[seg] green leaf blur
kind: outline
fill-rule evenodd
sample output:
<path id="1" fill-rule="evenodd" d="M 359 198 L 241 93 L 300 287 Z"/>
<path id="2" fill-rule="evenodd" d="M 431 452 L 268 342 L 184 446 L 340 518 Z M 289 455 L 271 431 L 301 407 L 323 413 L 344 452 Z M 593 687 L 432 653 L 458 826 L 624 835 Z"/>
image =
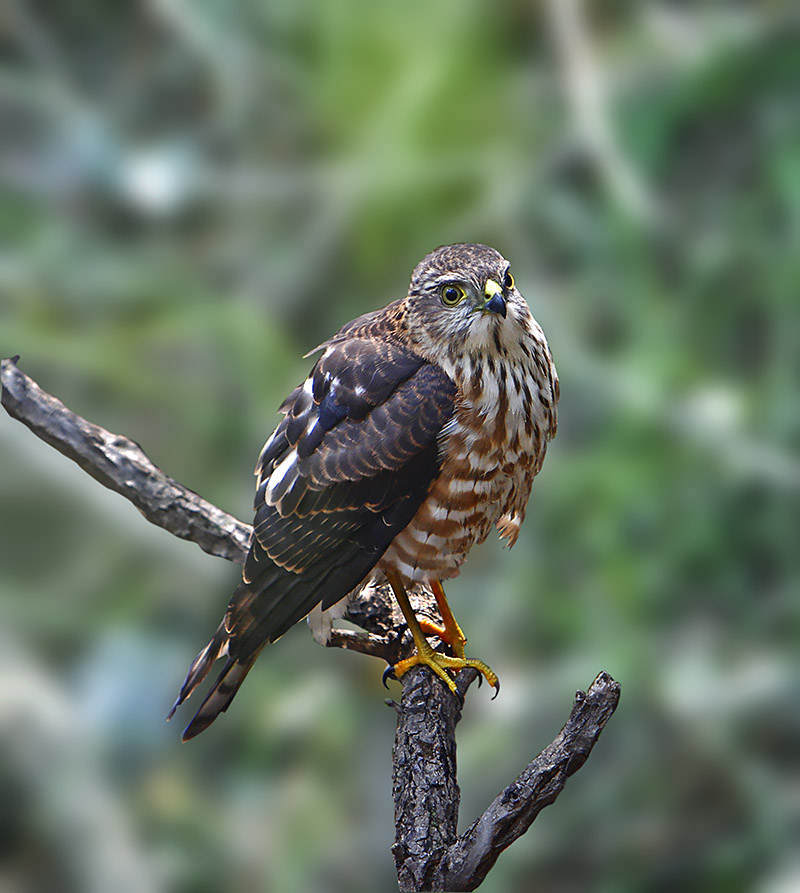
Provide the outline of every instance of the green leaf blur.
<path id="1" fill-rule="evenodd" d="M 800 782 L 800 411 L 800 25 L 787 4 L 504 2 L 312 3 L 306 0 L 51 4 L 8 3 L 0 30 L 0 356 L 21 355 L 20 367 L 84 417 L 137 440 L 161 468 L 231 513 L 250 520 L 253 464 L 284 396 L 310 367 L 301 356 L 349 319 L 403 295 L 411 269 L 426 251 L 452 241 L 486 241 L 511 259 L 516 281 L 549 338 L 562 381 L 560 429 L 532 495 L 520 541 L 511 553 L 492 542 L 476 550 L 448 593 L 475 655 L 488 661 L 503 679 L 498 701 L 472 690 L 458 740 L 465 827 L 558 731 L 575 693 L 604 668 L 623 684 L 622 703 L 587 765 L 488 876 L 485 891 L 786 891 L 800 887 L 797 789 Z M 197 740 L 181 746 L 180 725 L 163 721 L 190 661 L 217 625 L 237 570 L 146 524 L 135 510 L 3 415 L 0 427 L 0 887 L 23 891 L 369 891 L 394 889 L 390 771 L 393 712 L 384 708 L 378 662 L 317 647 L 302 623 L 264 653 L 228 714 Z M 584 64 L 596 93 L 575 88 L 575 66 Z"/>

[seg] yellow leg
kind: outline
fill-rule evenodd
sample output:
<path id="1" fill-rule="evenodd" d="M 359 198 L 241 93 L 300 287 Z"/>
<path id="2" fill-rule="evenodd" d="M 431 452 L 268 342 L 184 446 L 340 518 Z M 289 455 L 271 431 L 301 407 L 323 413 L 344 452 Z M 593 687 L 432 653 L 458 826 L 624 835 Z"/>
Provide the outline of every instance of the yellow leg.
<path id="1" fill-rule="evenodd" d="M 428 621 L 421 620 L 420 624 L 426 635 L 435 635 L 451 647 L 456 657 L 464 658 L 466 638 L 459 625 L 455 619 L 446 598 L 441 582 L 437 580 L 431 583 L 431 588 L 437 603 L 443 622 L 441 627 Z"/>
<path id="2" fill-rule="evenodd" d="M 499 680 L 495 673 L 483 661 L 464 658 L 464 647 L 465 638 L 454 618 L 446 601 L 442 587 L 438 581 L 431 587 L 442 615 L 444 624 L 442 628 L 426 621 L 424 626 L 450 645 L 457 654 L 453 657 L 436 652 L 426 640 L 423 629 L 412 608 L 401 579 L 394 572 L 386 571 L 386 575 L 412 634 L 417 650 L 416 654 L 396 664 L 393 668 L 395 676 L 399 678 L 413 666 L 422 665 L 427 666 L 444 681 L 453 694 L 458 695 L 456 685 L 448 671 L 458 671 L 466 667 L 472 667 L 480 672 L 494 689 L 499 691 Z"/>

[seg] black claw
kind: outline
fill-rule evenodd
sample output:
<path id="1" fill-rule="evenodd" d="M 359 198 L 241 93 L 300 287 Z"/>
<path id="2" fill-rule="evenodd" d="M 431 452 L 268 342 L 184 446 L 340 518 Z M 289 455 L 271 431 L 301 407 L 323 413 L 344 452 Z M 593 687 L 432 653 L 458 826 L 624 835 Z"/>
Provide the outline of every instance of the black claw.
<path id="1" fill-rule="evenodd" d="M 382 682 L 384 687 L 388 690 L 387 680 L 390 679 L 397 681 L 397 678 L 394 672 L 394 666 L 390 664 L 384 671 L 382 677 Z"/>
<path id="2" fill-rule="evenodd" d="M 495 686 L 494 685 L 495 691 L 492 697 L 492 700 L 496 699 L 499 693 L 500 689 L 500 684 L 499 679 L 498 679 Z"/>
<path id="3" fill-rule="evenodd" d="M 478 687 L 482 687 L 483 681 L 483 675 L 479 672 L 477 677 Z"/>

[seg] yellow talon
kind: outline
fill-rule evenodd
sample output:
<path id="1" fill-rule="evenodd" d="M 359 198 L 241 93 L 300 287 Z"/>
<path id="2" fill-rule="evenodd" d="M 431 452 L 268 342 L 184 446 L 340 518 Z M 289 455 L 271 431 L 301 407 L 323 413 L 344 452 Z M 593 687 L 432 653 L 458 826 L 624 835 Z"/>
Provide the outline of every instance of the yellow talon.
<path id="1" fill-rule="evenodd" d="M 419 621 L 414 613 L 402 582 L 398 576 L 389 570 L 385 572 L 410 629 L 418 652 L 407 659 L 399 661 L 392 669 L 396 677 L 400 678 L 412 667 L 420 665 L 429 667 L 433 673 L 442 679 L 454 695 L 460 697 L 453 678 L 448 671 L 456 672 L 468 667 L 476 669 L 498 693 L 500 680 L 487 664 L 479 660 L 465 658 L 464 646 L 466 638 L 452 614 L 439 581 L 433 581 L 431 587 L 443 619 L 442 627 L 427 620 Z M 451 647 L 455 656 L 448 656 L 434 650 L 425 637 L 425 633 L 436 636 Z"/>
<path id="2" fill-rule="evenodd" d="M 426 642 L 424 647 L 418 649 L 416 654 L 395 664 L 393 670 L 396 677 L 400 678 L 414 666 L 422 665 L 428 667 L 445 682 L 454 695 L 459 696 L 453 677 L 449 674 L 448 670 L 457 672 L 467 667 L 471 667 L 479 671 L 494 689 L 499 690 L 499 679 L 487 664 L 477 659 L 468 659 L 461 657 L 453 657 L 436 652 Z"/>

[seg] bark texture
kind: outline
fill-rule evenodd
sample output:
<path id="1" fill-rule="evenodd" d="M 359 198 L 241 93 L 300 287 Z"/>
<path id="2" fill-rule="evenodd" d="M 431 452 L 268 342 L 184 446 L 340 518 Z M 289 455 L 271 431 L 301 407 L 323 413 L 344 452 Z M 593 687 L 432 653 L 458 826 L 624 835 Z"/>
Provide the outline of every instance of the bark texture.
<path id="1" fill-rule="evenodd" d="M 461 716 L 464 696 L 477 675 L 471 668 L 461 672 L 456 682 L 463 698 L 455 699 L 445 686 L 425 668 L 414 668 L 403 677 L 401 703 L 389 702 L 397 712 L 392 785 L 395 810 L 396 835 L 393 851 L 401 891 L 473 890 L 482 882 L 502 851 L 526 832 L 540 811 L 555 800 L 569 777 L 583 765 L 618 703 L 621 687 L 605 673 L 600 673 L 586 693 L 578 691 L 568 721 L 552 743 L 540 753 L 460 837 L 457 833 L 460 792 L 457 781 L 455 728 Z M 18 368 L 18 357 L 0 360 L 1 403 L 11 417 L 25 424 L 33 433 L 79 465 L 96 480 L 130 500 L 149 521 L 209 553 L 241 564 L 253 529 L 200 497 L 156 468 L 137 443 L 86 421 L 44 390 Z M 401 614 L 387 585 L 370 587 L 350 601 L 346 616 L 365 631 L 334 630 L 328 644 L 373 655 L 392 665 L 411 651 L 411 640 Z M 410 593 L 416 611 L 437 621 L 433 595 L 423 589 Z"/>
<path id="2" fill-rule="evenodd" d="M 18 357 L 0 360 L 0 380 L 2 384 L 2 406 L 11 417 L 23 423 L 37 436 L 76 463 L 97 481 L 131 501 L 147 520 L 180 538 L 194 542 L 207 553 L 241 563 L 247 550 L 252 528 L 216 507 L 168 476 L 155 466 L 136 442 L 122 435 L 112 433 L 72 412 L 59 400 L 43 390 L 17 367 Z"/>

